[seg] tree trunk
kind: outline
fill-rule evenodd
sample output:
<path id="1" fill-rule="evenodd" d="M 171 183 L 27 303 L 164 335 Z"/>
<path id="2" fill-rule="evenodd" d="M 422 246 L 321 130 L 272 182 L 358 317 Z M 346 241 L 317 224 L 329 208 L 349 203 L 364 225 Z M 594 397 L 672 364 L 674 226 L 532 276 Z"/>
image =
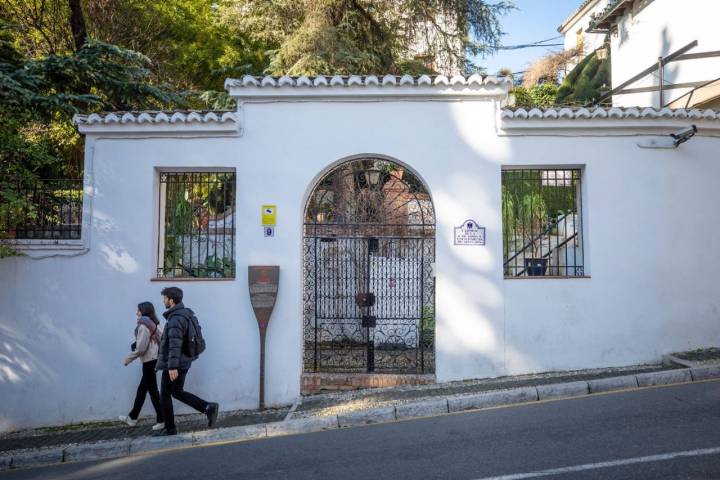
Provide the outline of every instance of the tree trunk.
<path id="1" fill-rule="evenodd" d="M 70 25 L 72 32 L 76 51 L 79 50 L 85 43 L 87 39 L 87 33 L 85 21 L 80 2 L 80 0 L 68 0 L 68 4 L 70 9 Z"/>

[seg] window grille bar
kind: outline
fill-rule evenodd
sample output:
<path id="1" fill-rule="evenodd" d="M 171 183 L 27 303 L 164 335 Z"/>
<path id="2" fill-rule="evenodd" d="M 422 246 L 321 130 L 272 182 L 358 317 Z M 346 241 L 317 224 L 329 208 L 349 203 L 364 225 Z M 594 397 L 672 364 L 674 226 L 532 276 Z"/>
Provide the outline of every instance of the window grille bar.
<path id="1" fill-rule="evenodd" d="M 584 256 L 583 235 L 583 222 L 582 195 L 582 186 L 580 180 L 580 171 L 577 171 L 577 183 L 576 192 L 578 204 L 578 212 L 576 216 L 578 225 L 576 232 L 575 245 L 576 247 L 573 251 L 575 257 L 574 264 L 574 274 L 577 276 L 584 276 L 584 266 L 577 263 L 577 249 L 579 248 L 582 256 Z"/>

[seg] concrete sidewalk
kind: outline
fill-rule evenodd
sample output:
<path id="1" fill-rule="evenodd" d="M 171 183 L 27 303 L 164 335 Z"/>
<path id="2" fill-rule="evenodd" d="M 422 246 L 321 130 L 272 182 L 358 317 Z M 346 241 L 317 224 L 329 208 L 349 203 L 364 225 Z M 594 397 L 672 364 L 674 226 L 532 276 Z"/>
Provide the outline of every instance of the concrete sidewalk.
<path id="1" fill-rule="evenodd" d="M 138 427 L 131 428 L 114 423 L 59 427 L 11 433 L 0 436 L 0 470 L 55 463 L 127 456 L 151 451 L 261 438 L 421 417 L 471 410 L 612 391 L 720 378 L 720 366 L 688 369 L 646 365 L 631 367 L 556 373 L 397 388 L 358 391 L 305 397 L 293 413 L 288 408 L 261 412 L 225 412 L 220 418 L 217 429 L 205 430 L 204 416 L 185 416 L 179 423 L 179 435 L 172 437 L 150 437 L 151 420 Z"/>

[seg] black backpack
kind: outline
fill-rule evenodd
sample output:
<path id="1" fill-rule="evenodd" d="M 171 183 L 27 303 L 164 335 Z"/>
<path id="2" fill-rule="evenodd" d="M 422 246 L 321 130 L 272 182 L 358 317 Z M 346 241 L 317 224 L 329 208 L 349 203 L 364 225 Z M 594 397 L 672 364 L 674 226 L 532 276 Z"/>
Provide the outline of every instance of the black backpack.
<path id="1" fill-rule="evenodd" d="M 194 360 L 206 350 L 206 344 L 202 334 L 202 330 L 197 318 L 192 310 L 186 308 L 186 311 L 181 314 L 187 321 L 187 327 L 183 341 L 182 351 L 184 355 Z"/>

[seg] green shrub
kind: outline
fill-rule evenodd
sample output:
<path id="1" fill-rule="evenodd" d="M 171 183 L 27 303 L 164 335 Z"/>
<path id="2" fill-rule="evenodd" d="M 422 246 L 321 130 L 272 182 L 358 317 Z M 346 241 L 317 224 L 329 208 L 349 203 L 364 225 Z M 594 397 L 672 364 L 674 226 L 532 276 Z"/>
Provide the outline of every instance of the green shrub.
<path id="1" fill-rule="evenodd" d="M 524 87 L 517 87 L 511 92 L 515 97 L 515 106 L 525 108 L 547 108 L 552 106 L 556 103 L 556 99 L 558 92 L 558 86 L 551 83 L 546 83 L 528 88 Z"/>
<path id="2" fill-rule="evenodd" d="M 556 104 L 585 104 L 600 97 L 609 87 L 611 83 L 610 72 L 610 58 L 601 60 L 597 58 L 596 52 L 593 52 L 580 62 L 565 78 L 557 93 Z"/>

